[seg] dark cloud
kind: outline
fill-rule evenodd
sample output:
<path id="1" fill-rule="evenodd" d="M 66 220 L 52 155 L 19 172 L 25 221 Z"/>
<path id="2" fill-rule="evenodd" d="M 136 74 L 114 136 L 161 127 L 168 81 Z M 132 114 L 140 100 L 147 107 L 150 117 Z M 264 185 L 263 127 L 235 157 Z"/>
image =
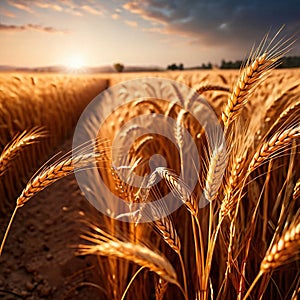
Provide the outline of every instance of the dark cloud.
<path id="1" fill-rule="evenodd" d="M 280 1 L 266 0 L 262 1 L 256 0 L 249 1 L 233 0 L 175 0 L 171 1 L 149 0 L 128 2 L 122 6 L 123 8 L 135 14 L 139 14 L 142 18 L 154 21 L 161 25 L 147 30 L 169 34 L 177 34 L 186 36 L 191 38 L 191 41 L 208 46 L 219 46 L 229 45 L 229 48 L 248 46 L 256 40 L 260 40 L 270 29 L 277 30 L 283 25 L 286 24 L 285 33 L 289 35 L 299 32 L 300 26 L 300 0 L 290 0 Z"/>
<path id="2" fill-rule="evenodd" d="M 58 30 L 58 29 L 51 27 L 47 27 L 35 24 L 16 25 L 8 25 L 0 23 L 0 31 L 12 32 L 29 31 L 35 31 L 48 33 L 61 34 L 65 34 L 68 32 L 66 31 Z"/>

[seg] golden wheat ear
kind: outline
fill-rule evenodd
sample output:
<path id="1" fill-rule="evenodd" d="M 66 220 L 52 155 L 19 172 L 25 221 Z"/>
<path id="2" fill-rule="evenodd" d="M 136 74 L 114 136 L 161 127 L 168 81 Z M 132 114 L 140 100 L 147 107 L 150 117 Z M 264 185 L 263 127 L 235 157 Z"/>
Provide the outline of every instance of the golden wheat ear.
<path id="1" fill-rule="evenodd" d="M 206 172 L 205 179 L 205 184 L 203 188 L 204 195 L 206 199 L 210 202 L 214 201 L 217 197 L 220 188 L 227 163 L 228 155 L 228 151 L 226 143 L 222 139 L 217 133 L 213 133 L 212 146 L 209 143 L 208 149 L 205 153 L 204 157 L 206 158 L 205 160 L 204 167 Z M 211 137 L 207 136 L 207 141 Z"/>
<path id="2" fill-rule="evenodd" d="M 281 28 L 269 42 L 269 36 L 267 34 L 260 44 L 256 51 L 253 51 L 249 58 L 246 62 L 240 73 L 239 77 L 235 84 L 232 92 L 229 97 L 226 105 L 222 114 L 222 118 L 225 131 L 227 130 L 230 125 L 240 114 L 243 108 L 248 101 L 255 88 L 269 75 L 270 71 L 277 67 L 281 62 L 282 59 L 289 51 L 294 42 L 291 38 L 286 39 L 278 37 L 283 28 Z"/>
<path id="3" fill-rule="evenodd" d="M 47 165 L 52 159 L 45 163 L 32 177 L 29 181 L 26 186 L 17 200 L 17 207 L 21 207 L 27 202 L 34 196 L 38 193 L 51 185 L 57 181 L 75 172 L 83 170 L 90 167 L 98 167 L 91 164 L 99 161 L 100 162 L 106 159 L 105 153 L 108 149 L 107 147 L 101 148 L 103 141 L 97 141 L 91 140 L 84 144 L 79 146 L 71 151 L 68 152 L 61 157 L 57 159 L 48 166 Z M 56 154 L 54 157 L 56 158 Z"/>
<path id="4" fill-rule="evenodd" d="M 7 169 L 7 168 L 13 159 L 27 146 L 38 141 L 38 139 L 43 138 L 47 136 L 47 131 L 43 128 L 35 127 L 30 130 L 25 130 L 20 134 L 16 135 L 13 139 L 3 150 L 0 156 L 0 177 Z M 18 207 L 16 206 L 11 217 L 0 246 L 0 256 L 1 256 L 6 239 L 14 218 L 16 214 Z"/>
<path id="5" fill-rule="evenodd" d="M 155 299 L 158 300 L 163 300 L 165 293 L 168 287 L 168 282 L 160 278 L 159 279 L 156 285 L 155 290 Z"/>
<path id="6" fill-rule="evenodd" d="M 165 256 L 152 250 L 147 246 L 130 242 L 125 242 L 114 237 L 95 226 L 94 230 L 98 232 L 96 233 L 85 232 L 87 234 L 80 236 L 84 239 L 90 242 L 92 244 L 79 244 L 77 254 L 80 255 L 96 255 L 114 257 L 128 260 L 155 273 L 166 282 L 176 285 L 183 293 L 186 298 L 185 292 L 182 288 L 177 279 L 177 274 L 171 263 L 169 261 Z"/>
<path id="7" fill-rule="evenodd" d="M 3 150 L 0 156 L 0 177 L 7 169 L 7 168 L 11 162 L 17 155 L 21 153 L 24 148 L 29 145 L 35 143 L 41 138 L 43 138 L 47 136 L 47 131 L 42 128 L 35 127 L 30 130 L 26 130 L 24 131 L 20 134 L 16 135 L 10 143 L 6 145 L 6 146 Z"/>
<path id="8" fill-rule="evenodd" d="M 198 206 L 198 200 L 187 184 L 172 170 L 164 167 L 158 167 L 155 171 L 159 177 L 165 180 L 166 184 L 174 196 L 179 198 L 183 203 L 191 214 L 196 217 L 197 217 L 199 207 Z"/>
<path id="9" fill-rule="evenodd" d="M 273 246 L 269 248 L 261 264 L 261 269 L 264 273 L 297 259 L 297 255 L 300 251 L 300 220 L 297 222 L 293 223 L 284 233 L 278 241 Z"/>
<path id="10" fill-rule="evenodd" d="M 267 141 L 261 144 L 261 145 L 257 150 L 252 159 L 248 167 L 248 173 L 251 173 L 255 169 L 261 165 L 266 161 L 277 154 L 279 150 L 283 150 L 295 139 L 300 139 L 300 126 L 298 126 L 294 128 L 288 128 L 281 132 L 277 132 Z"/>
<path id="11" fill-rule="evenodd" d="M 197 88 L 196 92 L 200 95 L 206 92 L 211 91 L 213 91 L 228 92 L 229 94 L 230 90 L 228 87 L 219 85 L 205 84 L 204 84 Z"/>
<path id="12" fill-rule="evenodd" d="M 298 212 L 293 222 L 290 225 L 283 233 L 276 243 L 271 244 L 264 257 L 262 261 L 260 266 L 260 270 L 258 274 L 252 283 L 246 294 L 242 300 L 245 300 L 249 297 L 251 292 L 258 281 L 263 275 L 271 271 L 295 260 L 299 259 L 298 255 L 300 252 L 300 216 Z"/>
<path id="13" fill-rule="evenodd" d="M 181 253 L 181 244 L 179 236 L 175 227 L 174 221 L 171 216 L 167 212 L 168 210 L 161 201 L 159 205 L 153 204 L 151 208 L 151 214 L 155 219 L 152 223 L 154 228 L 168 245 L 172 249 L 173 249 L 178 256 L 181 265 L 185 292 L 187 295 L 187 290 L 186 273 L 184 264 L 183 259 Z M 151 188 L 151 192 L 156 202 L 163 198 L 159 190 L 155 186 Z M 164 284 L 158 284 L 158 288 L 166 285 Z M 161 217 L 162 211 L 165 217 Z M 161 293 L 164 290 L 162 289 Z"/>
<path id="14" fill-rule="evenodd" d="M 99 153 L 98 150 L 94 151 L 102 144 L 102 141 L 89 141 L 88 143 L 81 145 L 77 148 L 67 153 L 48 166 L 47 167 L 47 163 L 43 166 L 33 176 L 29 181 L 19 197 L 16 202 L 16 206 L 8 225 L 3 238 L 0 249 L 0 256 L 1 254 L 9 231 L 18 208 L 22 207 L 26 203 L 34 196 L 38 193 L 51 185 L 57 181 L 77 171 L 80 171 L 85 169 L 91 167 L 90 163 L 97 161 L 101 161 L 101 156 L 105 157 L 104 152 L 108 149 L 104 148 Z"/>
<path id="15" fill-rule="evenodd" d="M 298 179 L 294 187 L 293 194 L 293 199 L 294 201 L 298 199 L 300 195 L 300 179 Z"/>

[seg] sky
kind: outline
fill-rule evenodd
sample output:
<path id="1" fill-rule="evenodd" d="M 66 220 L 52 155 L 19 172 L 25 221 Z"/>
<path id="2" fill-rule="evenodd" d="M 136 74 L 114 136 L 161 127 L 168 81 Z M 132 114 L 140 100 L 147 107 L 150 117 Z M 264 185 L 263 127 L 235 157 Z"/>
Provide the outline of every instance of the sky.
<path id="1" fill-rule="evenodd" d="M 300 37 L 300 0 L 273 1 L 275 0 L 172 0 L 168 1 L 156 0 L 125 1 L 119 0 L 53 0 L 0 0 L 0 65 L 7 65 L 29 67 L 59 65 L 96 66 L 111 65 L 118 62 L 128 65 L 159 66 L 164 67 L 172 63 L 182 63 L 186 66 L 195 66 L 209 62 L 219 65 L 222 59 L 229 60 L 244 59 L 251 49 L 254 43 L 258 44 L 267 32 L 275 33 L 281 26 L 285 25 L 282 35 Z M 300 42 L 296 41 L 290 55 L 300 55 Z"/>

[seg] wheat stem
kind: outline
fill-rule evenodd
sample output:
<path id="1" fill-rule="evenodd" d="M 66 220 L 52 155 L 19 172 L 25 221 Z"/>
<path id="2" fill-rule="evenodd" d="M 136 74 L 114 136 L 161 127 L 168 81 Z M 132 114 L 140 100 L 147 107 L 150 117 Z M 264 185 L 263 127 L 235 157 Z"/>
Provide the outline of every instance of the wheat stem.
<path id="1" fill-rule="evenodd" d="M 1 243 L 0 250 L 0 256 L 1 256 L 3 251 L 6 240 L 10 229 L 15 216 L 17 211 L 18 207 L 16 206 L 11 217 L 10 216 L 10 220 L 7 227 L 3 238 Z"/>
<path id="2" fill-rule="evenodd" d="M 121 298 L 121 300 L 125 300 L 124 299 L 131 285 L 137 276 L 145 267 L 143 266 L 141 267 L 140 267 L 132 277 L 125 290 Z"/>
<path id="3" fill-rule="evenodd" d="M 187 287 L 187 285 L 186 272 L 184 263 L 181 253 L 178 253 L 178 256 L 179 258 L 182 271 L 183 280 L 184 286 L 184 290 L 186 295 L 188 294 Z"/>
<path id="4" fill-rule="evenodd" d="M 256 277 L 247 291 L 244 297 L 243 296 L 243 300 L 245 300 L 249 297 L 251 292 L 257 283 L 260 278 L 264 273 L 265 272 L 260 271 Z"/>

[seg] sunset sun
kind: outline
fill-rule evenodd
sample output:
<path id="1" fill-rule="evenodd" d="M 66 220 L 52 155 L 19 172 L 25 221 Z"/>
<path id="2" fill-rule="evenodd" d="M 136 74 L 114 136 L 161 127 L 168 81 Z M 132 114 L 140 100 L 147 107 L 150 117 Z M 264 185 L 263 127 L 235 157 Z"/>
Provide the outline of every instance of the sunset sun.
<path id="1" fill-rule="evenodd" d="M 75 56 L 71 56 L 68 60 L 67 65 L 70 69 L 77 70 L 82 69 L 84 65 L 85 61 L 84 63 L 84 58 L 82 56 L 78 55 L 73 55 Z"/>

